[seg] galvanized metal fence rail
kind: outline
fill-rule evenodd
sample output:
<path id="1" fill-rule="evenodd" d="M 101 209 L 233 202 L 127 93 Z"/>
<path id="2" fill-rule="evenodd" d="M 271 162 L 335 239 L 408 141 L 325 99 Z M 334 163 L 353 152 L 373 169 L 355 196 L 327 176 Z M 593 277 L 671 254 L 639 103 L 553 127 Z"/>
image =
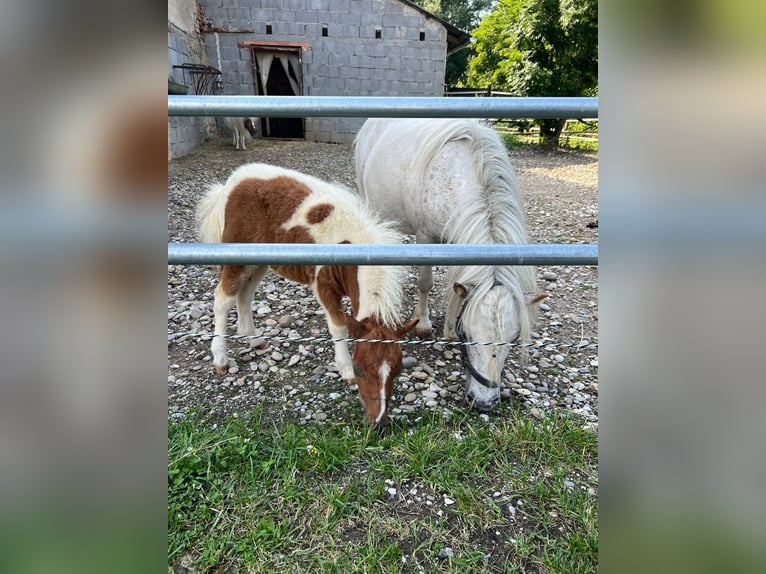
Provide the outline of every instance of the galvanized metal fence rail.
<path id="1" fill-rule="evenodd" d="M 591 119 L 598 117 L 598 98 L 522 98 L 508 97 L 486 98 L 295 96 L 168 96 L 168 116 L 340 117 L 464 117 L 520 119 L 570 118 Z M 168 243 L 168 264 L 204 264 L 269 265 L 273 264 L 408 265 L 598 265 L 598 246 L 594 244 L 472 245 L 403 245 L 399 246 L 359 245 L 190 244 Z"/>
<path id="2" fill-rule="evenodd" d="M 271 117 L 393 117 L 423 118 L 432 117 L 463 117 L 523 119 L 594 119 L 598 117 L 598 98 L 569 98 L 542 97 L 534 98 L 501 97 L 491 98 L 396 97 L 293 96 L 184 96 L 170 95 L 168 99 L 168 116 L 248 116 Z"/>
<path id="3" fill-rule="evenodd" d="M 191 244 L 169 243 L 168 248 L 168 264 L 285 265 L 529 265 L 558 265 L 564 262 L 568 265 L 598 265 L 598 246 L 594 244 L 526 245 L 486 245 L 482 244 L 466 245 L 338 245 L 292 244 Z"/>

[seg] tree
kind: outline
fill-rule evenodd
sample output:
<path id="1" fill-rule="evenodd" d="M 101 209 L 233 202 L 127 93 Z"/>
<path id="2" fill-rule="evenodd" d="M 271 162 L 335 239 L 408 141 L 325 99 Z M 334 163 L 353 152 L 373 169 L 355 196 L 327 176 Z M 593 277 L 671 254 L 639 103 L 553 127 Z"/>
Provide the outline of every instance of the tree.
<path id="1" fill-rule="evenodd" d="M 482 15 L 492 4 L 493 0 L 413 0 L 414 3 L 463 31 L 470 32 L 474 30 L 478 24 Z M 446 85 L 455 85 L 466 77 L 469 59 L 471 54 L 467 48 L 447 56 L 445 79 Z"/>
<path id="2" fill-rule="evenodd" d="M 474 34 L 477 41 L 474 50 L 475 56 L 469 64 L 468 81 L 478 85 L 482 84 L 505 89 L 520 96 L 554 96 L 569 97 L 596 94 L 598 79 L 598 39 L 597 0 L 500 0 L 494 11 L 483 19 Z M 540 129 L 541 143 L 545 145 L 557 145 L 565 119 L 535 120 Z"/>

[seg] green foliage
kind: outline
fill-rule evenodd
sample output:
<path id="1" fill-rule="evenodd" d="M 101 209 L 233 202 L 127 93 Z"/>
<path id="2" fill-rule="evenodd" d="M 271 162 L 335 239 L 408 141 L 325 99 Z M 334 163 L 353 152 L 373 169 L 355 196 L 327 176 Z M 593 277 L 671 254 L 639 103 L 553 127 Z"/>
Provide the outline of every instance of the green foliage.
<path id="1" fill-rule="evenodd" d="M 493 0 L 413 0 L 413 2 L 426 10 L 448 22 L 459 29 L 468 32 L 473 31 L 478 24 L 483 13 L 490 8 Z M 467 48 L 447 56 L 445 80 L 446 85 L 455 85 L 465 79 L 471 54 Z"/>
<path id="2" fill-rule="evenodd" d="M 469 67 L 466 82 L 472 86 L 488 86 L 500 90 L 510 90 L 510 80 L 514 66 L 522 57 L 522 53 L 512 44 L 511 27 L 513 22 L 518 19 L 522 5 L 525 0 L 499 0 L 494 10 L 483 18 L 479 25 L 472 35 L 476 42 L 472 48 L 473 57 L 469 62 Z"/>
<path id="3" fill-rule="evenodd" d="M 500 0 L 493 11 L 482 20 L 474 34 L 476 42 L 473 48 L 474 58 L 470 61 L 467 82 L 474 86 L 490 86 L 497 90 L 509 91 L 519 96 L 571 97 L 596 95 L 598 79 L 598 0 Z M 541 143 L 556 143 L 564 124 L 563 120 L 537 120 L 535 124 L 540 127 Z"/>

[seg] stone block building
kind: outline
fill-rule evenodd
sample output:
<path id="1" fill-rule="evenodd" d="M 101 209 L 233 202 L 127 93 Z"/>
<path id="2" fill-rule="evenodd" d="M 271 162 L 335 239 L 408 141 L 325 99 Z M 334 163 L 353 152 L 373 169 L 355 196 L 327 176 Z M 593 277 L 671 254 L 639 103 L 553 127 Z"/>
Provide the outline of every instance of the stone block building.
<path id="1" fill-rule="evenodd" d="M 468 45 L 469 35 L 406 0 L 198 0 L 207 62 L 221 71 L 222 93 L 233 95 L 392 96 L 443 96 L 446 55 Z M 363 122 L 362 118 L 262 118 L 261 132 L 264 137 L 297 138 L 323 142 L 350 142 Z"/>

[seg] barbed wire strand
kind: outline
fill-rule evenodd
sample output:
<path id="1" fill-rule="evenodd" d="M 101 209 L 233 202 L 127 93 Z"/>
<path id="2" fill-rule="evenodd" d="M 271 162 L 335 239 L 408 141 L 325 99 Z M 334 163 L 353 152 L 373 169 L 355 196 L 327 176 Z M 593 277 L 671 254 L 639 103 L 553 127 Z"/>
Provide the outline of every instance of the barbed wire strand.
<path id="1" fill-rule="evenodd" d="M 330 342 L 363 343 L 371 343 L 431 346 L 437 345 L 452 346 L 505 346 L 515 348 L 535 348 L 547 350 L 560 349 L 572 349 L 579 351 L 586 349 L 598 349 L 598 343 L 592 343 L 582 338 L 579 343 L 558 343 L 539 341 L 528 343 L 467 341 L 404 339 L 400 340 L 386 339 L 366 339 L 322 337 L 289 337 L 273 335 L 217 335 L 203 332 L 190 331 L 186 332 L 168 332 L 168 342 L 178 341 L 182 338 L 194 337 L 203 340 L 209 340 L 216 336 L 229 340 L 258 340 L 288 343 L 326 343 Z"/>

